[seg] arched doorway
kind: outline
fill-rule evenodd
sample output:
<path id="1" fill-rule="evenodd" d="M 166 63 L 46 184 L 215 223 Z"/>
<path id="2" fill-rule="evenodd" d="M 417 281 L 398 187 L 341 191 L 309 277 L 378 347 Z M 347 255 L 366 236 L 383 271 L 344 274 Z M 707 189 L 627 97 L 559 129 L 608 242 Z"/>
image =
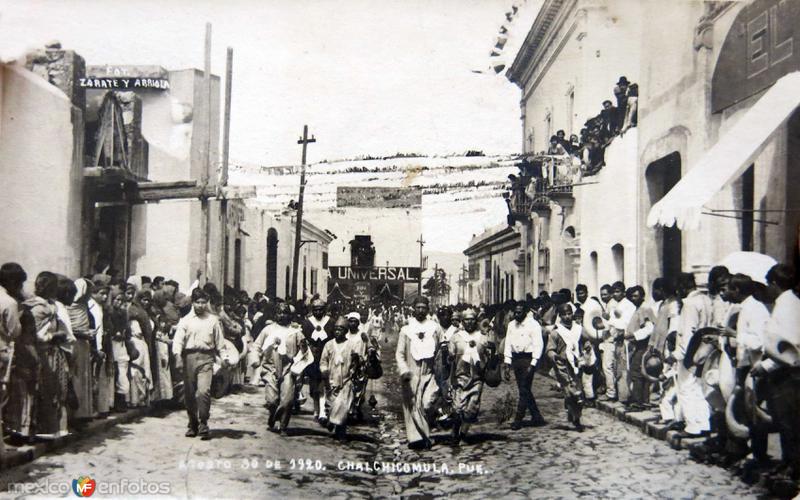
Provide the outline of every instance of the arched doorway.
<path id="1" fill-rule="evenodd" d="M 270 297 L 277 297 L 277 269 L 278 233 L 274 228 L 270 228 L 267 234 L 266 247 L 267 251 L 266 256 L 266 294 Z"/>
<path id="2" fill-rule="evenodd" d="M 679 152 L 673 152 L 649 164 L 645 172 L 645 176 L 651 207 L 660 200 L 677 184 L 681 177 L 681 157 Z M 661 270 L 662 276 L 676 276 L 681 272 L 682 262 L 682 239 L 681 230 L 677 228 L 677 224 L 669 227 L 658 226 L 655 236 L 658 261 L 661 263 Z"/>

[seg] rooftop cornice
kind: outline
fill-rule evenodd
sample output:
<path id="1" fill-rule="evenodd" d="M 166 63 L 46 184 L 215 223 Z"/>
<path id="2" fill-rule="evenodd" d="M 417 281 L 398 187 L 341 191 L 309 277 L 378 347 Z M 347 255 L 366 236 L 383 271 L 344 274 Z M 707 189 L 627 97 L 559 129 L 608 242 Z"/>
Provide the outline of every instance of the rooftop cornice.
<path id="1" fill-rule="evenodd" d="M 473 255 L 488 247 L 516 239 L 520 237 L 520 233 L 511 226 L 507 226 L 506 228 L 491 234 L 469 246 L 463 253 L 468 256 Z"/>
<path id="2" fill-rule="evenodd" d="M 507 78 L 520 87 L 524 87 L 524 75 L 527 71 L 536 55 L 538 55 L 540 45 L 553 26 L 559 12 L 567 1 L 574 3 L 577 0 L 545 0 L 545 1 L 512 64 L 506 74 Z"/>
<path id="3" fill-rule="evenodd" d="M 302 222 L 302 230 L 310 234 L 314 237 L 318 238 L 319 243 L 323 245 L 327 245 L 331 243 L 333 239 L 333 237 L 322 229 L 305 219 Z"/>

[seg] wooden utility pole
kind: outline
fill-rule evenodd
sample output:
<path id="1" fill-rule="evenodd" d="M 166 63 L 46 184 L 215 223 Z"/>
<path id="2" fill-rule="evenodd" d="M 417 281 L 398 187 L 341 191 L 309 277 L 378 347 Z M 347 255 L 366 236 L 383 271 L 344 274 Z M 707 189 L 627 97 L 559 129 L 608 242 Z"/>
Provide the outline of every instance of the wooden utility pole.
<path id="1" fill-rule="evenodd" d="M 425 243 L 421 234 L 419 239 L 415 241 L 419 244 L 420 249 L 419 260 L 420 273 L 418 285 L 418 296 L 421 297 L 422 295 L 422 283 L 423 261 L 423 247 Z"/>
<path id="2" fill-rule="evenodd" d="M 211 40 L 212 29 L 211 23 L 206 23 L 204 55 L 204 85 L 203 100 L 207 110 L 204 114 L 207 138 L 205 144 L 202 149 L 201 182 L 204 188 L 209 184 L 210 163 L 211 129 Z M 203 275 L 206 282 L 209 281 L 210 264 L 209 260 L 210 246 L 210 210 L 209 206 L 210 202 L 207 196 L 203 195 L 201 198 L 201 209 L 203 221 L 202 226 L 203 256 Z"/>
<path id="3" fill-rule="evenodd" d="M 297 300 L 297 287 L 299 263 L 299 255 L 301 243 L 301 234 L 304 196 L 306 168 L 307 144 L 316 142 L 315 137 L 308 138 L 308 126 L 304 124 L 303 135 L 297 142 L 302 145 L 302 152 L 301 173 L 297 211 L 294 246 L 294 250 L 291 285 L 292 289 L 289 295 L 293 300 Z"/>
<path id="4" fill-rule="evenodd" d="M 462 265 L 461 271 L 458 282 L 459 289 L 458 294 L 458 303 L 466 302 L 466 291 L 467 277 L 468 269 L 466 265 Z"/>
<path id="5" fill-rule="evenodd" d="M 450 306 L 450 300 L 451 286 L 452 276 L 448 274 L 447 277 L 446 298 L 446 305 Z"/>
<path id="6" fill-rule="evenodd" d="M 221 203 L 222 235 L 221 239 L 223 264 L 222 285 L 221 290 L 224 296 L 225 287 L 228 278 L 227 274 L 228 269 L 229 251 L 228 238 L 226 238 L 228 222 L 228 200 L 223 197 L 223 187 L 227 186 L 228 178 L 229 154 L 230 131 L 232 67 L 233 49 L 228 46 L 226 61 L 225 97 L 224 110 L 223 133 L 222 158 L 222 168 L 217 191 L 218 195 L 221 199 Z"/>
<path id="7" fill-rule="evenodd" d="M 439 281 L 439 273 L 438 262 L 434 263 L 433 285 L 431 291 L 431 295 L 435 306 L 439 306 L 440 299 L 441 289 Z"/>

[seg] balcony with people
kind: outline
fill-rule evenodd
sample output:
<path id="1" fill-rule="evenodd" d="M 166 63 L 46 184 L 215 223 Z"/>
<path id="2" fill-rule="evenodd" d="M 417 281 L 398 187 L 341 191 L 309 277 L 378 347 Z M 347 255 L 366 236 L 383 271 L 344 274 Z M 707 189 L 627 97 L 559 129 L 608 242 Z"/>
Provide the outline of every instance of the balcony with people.
<path id="1" fill-rule="evenodd" d="M 525 220 L 533 213 L 543 216 L 550 212 L 550 202 L 564 203 L 565 199 L 572 197 L 572 186 L 579 173 L 579 166 L 571 158 L 555 155 L 542 154 L 530 157 L 525 157 L 516 165 L 519 169 L 519 175 L 509 175 L 510 186 L 508 191 L 503 194 L 509 207 L 509 216 L 517 220 Z"/>
<path id="2" fill-rule="evenodd" d="M 610 100 L 603 101 L 601 112 L 586 121 L 579 134 L 571 134 L 568 139 L 564 130 L 559 130 L 551 137 L 547 151 L 533 152 L 522 155 L 522 161 L 517 164 L 519 175 L 509 175 L 510 189 L 503 195 L 509 207 L 509 221 L 526 219 L 533 211 L 542 215 L 550 210 L 548 202 L 552 201 L 563 206 L 573 204 L 573 187 L 594 182 L 584 180 L 599 173 L 605 165 L 605 151 L 617 137 L 621 137 L 637 125 L 638 103 L 638 84 L 629 82 L 625 76 L 621 76 L 613 90 L 617 106 Z"/>
<path id="3" fill-rule="evenodd" d="M 632 128 L 636 127 L 638 115 L 638 84 L 629 82 L 625 76 L 621 76 L 613 90 L 617 106 L 610 100 L 603 101 L 601 112 L 586 121 L 579 135 L 572 134 L 568 140 L 564 131 L 560 130 L 550 138 L 549 148 L 545 154 L 562 158 L 568 157 L 573 158 L 572 163 L 578 165 L 581 178 L 596 175 L 605 165 L 605 150 L 617 137 L 621 137 Z"/>

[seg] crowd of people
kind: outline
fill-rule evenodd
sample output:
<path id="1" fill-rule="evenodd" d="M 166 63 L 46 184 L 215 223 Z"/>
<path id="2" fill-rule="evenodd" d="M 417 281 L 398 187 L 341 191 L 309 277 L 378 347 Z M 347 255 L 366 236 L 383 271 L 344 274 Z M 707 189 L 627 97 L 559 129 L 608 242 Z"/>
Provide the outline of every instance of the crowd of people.
<path id="1" fill-rule="evenodd" d="M 173 280 L 133 276 L 125 282 L 102 275 L 74 280 L 46 271 L 36 276 L 33 296 L 22 294 L 27 275 L 19 265 L 7 262 L 0 269 L 0 365 L 4 433 L 12 443 L 63 435 L 87 420 L 118 411 L 183 399 L 189 416 L 187 435 L 207 438 L 211 400 L 244 383 L 264 386 L 268 429 L 283 434 L 307 397 L 312 399 L 314 420 L 343 440 L 349 423 L 361 421 L 369 381 L 384 376 L 380 352 L 390 335 L 397 334 L 396 360 L 405 427 L 410 448 L 431 447 L 431 428 L 449 429 L 457 445 L 479 417 L 483 386 L 495 387 L 514 376 L 519 395 L 511 429 L 519 429 L 528 413 L 533 426 L 546 425 L 531 388 L 535 372 L 551 374 L 563 394 L 567 418 L 578 432 L 583 430 L 582 409 L 599 399 L 620 402 L 630 411 L 657 410 L 663 423 L 687 437 L 708 437 L 691 452 L 699 460 L 737 468 L 747 481 L 762 473 L 793 485 L 800 473 L 800 285 L 792 267 L 778 263 L 763 276 L 749 276 L 717 266 L 709 273 L 707 289 L 698 288 L 693 273 L 655 279 L 648 299 L 642 286 L 627 287 L 621 282 L 603 285 L 595 297 L 582 285 L 517 301 L 494 304 L 443 306 L 432 312 L 425 297 L 416 298 L 413 304 L 369 307 L 352 304 L 327 304 L 316 296 L 294 302 L 231 291 L 223 296 L 212 283 L 196 284 L 184 295 Z M 781 460 L 767 456 L 767 433 L 780 434 Z"/>
<path id="2" fill-rule="evenodd" d="M 518 389 L 518 406 L 511 428 L 518 429 L 529 411 L 533 427 L 545 424 L 530 388 L 535 372 L 549 373 L 560 386 L 568 420 L 582 432 L 581 409 L 600 400 L 621 403 L 628 412 L 657 411 L 663 424 L 683 438 L 707 438 L 689 449 L 696 460 L 732 468 L 748 483 L 768 476 L 768 484 L 779 492 L 797 491 L 800 467 L 800 285 L 792 266 L 777 263 L 762 276 L 753 277 L 718 266 L 710 270 L 707 289 L 698 288 L 694 274 L 684 272 L 674 278 L 664 277 L 654 280 L 649 299 L 641 285 L 627 287 L 621 281 L 601 286 L 598 296 L 590 296 L 586 285 L 578 284 L 573 292 L 566 289 L 517 302 L 477 307 L 461 304 L 453 311 L 439 311 L 438 321 L 424 318 L 425 306 L 415 305 L 414 316 L 400 332 L 401 343 L 405 332 L 411 349 L 398 344 L 398 364 L 409 382 L 414 404 L 404 408 L 409 442 L 420 441 L 427 446 L 435 409 L 450 406 L 456 422 L 473 423 L 477 415 L 483 382 L 489 383 L 501 358 L 506 379 L 513 372 Z M 436 373 L 443 365 L 435 359 L 449 350 L 450 359 L 472 366 L 461 370 L 451 364 L 451 378 Z M 769 457 L 766 437 L 771 431 L 780 434 L 781 457 Z M 424 346 L 431 329 L 440 347 Z M 480 338 L 472 337 L 475 317 L 479 319 Z M 452 324 L 461 322 L 456 334 L 448 334 Z M 455 439 L 464 430 L 454 427 Z M 430 380 L 438 382 L 438 395 Z M 435 330 L 426 322 L 439 324 Z"/>
<path id="3" fill-rule="evenodd" d="M 304 398 L 301 387 L 306 382 L 321 424 L 341 426 L 333 429 L 341 438 L 345 421 L 338 406 L 329 420 L 326 413 L 345 383 L 350 383 L 349 371 L 359 371 L 352 383 L 356 391 L 351 415 L 361 418 L 367 376 L 381 376 L 376 342 L 368 343 L 366 318 L 354 311 L 346 317 L 332 307 L 333 320 L 325 314 L 323 336 L 314 317 L 320 310 L 316 300 L 290 302 L 258 293 L 253 296 L 227 288 L 224 296 L 214 284 L 194 282 L 186 294 L 180 291 L 178 282 L 161 277 L 131 276 L 125 281 L 102 273 L 73 280 L 55 273 L 44 271 L 34 279 L 32 295 L 23 290 L 28 277 L 20 265 L 8 262 L 0 267 L 0 396 L 4 442 L 19 445 L 60 437 L 81 429 L 88 421 L 133 408 L 186 406 L 189 417 L 189 434 L 209 438 L 208 422 L 212 395 L 216 399 L 246 384 L 266 386 L 270 421 L 280 420 L 284 431 L 290 415 Z M 284 378 L 298 352 L 310 354 L 294 365 L 294 377 Z M 288 399 L 283 393 L 292 379 L 298 392 Z M 290 400 L 290 412 L 278 414 L 275 409 Z M 353 348 L 355 331 L 362 343 Z M 322 349 L 329 338 L 335 340 L 327 350 Z M 354 355 L 362 355 L 356 368 Z M 347 352 L 340 343 L 347 339 Z M 376 333 L 369 338 L 383 338 Z"/>
<path id="4" fill-rule="evenodd" d="M 531 388 L 535 372 L 548 374 L 554 378 L 564 398 L 567 419 L 578 432 L 583 431 L 582 410 L 600 400 L 622 404 L 627 412 L 657 411 L 661 423 L 683 438 L 707 438 L 689 448 L 695 460 L 732 468 L 748 483 L 767 476 L 769 486 L 782 495 L 797 490 L 800 467 L 800 285 L 791 265 L 777 264 L 755 277 L 716 266 L 709 272 L 707 288 L 699 287 L 692 272 L 655 279 L 648 298 L 643 285 L 627 286 L 622 282 L 602 285 L 597 296 L 590 296 L 585 284 L 553 293 L 494 305 L 460 304 L 431 311 L 424 296 L 399 311 L 396 360 L 402 388 L 404 423 L 409 447 L 430 448 L 432 428 L 451 429 L 456 444 L 479 418 L 482 390 L 514 377 L 518 390 L 517 408 L 510 428 L 519 429 L 528 413 L 532 427 L 546 425 Z M 771 431 L 780 435 L 781 457 L 769 457 L 766 437 Z M 373 313 L 379 319 L 386 311 Z"/>
<path id="5" fill-rule="evenodd" d="M 31 296 L 22 291 L 28 275 L 17 263 L 5 263 L 0 270 L 0 375 L 0 399 L 2 403 L 3 435 L 10 444 L 24 444 L 39 439 L 52 439 L 80 429 L 88 420 L 107 417 L 110 413 L 151 406 L 168 406 L 181 398 L 183 384 L 171 347 L 178 322 L 191 310 L 191 302 L 179 289 L 178 282 L 160 277 L 133 276 L 124 281 L 102 274 L 72 280 L 62 275 L 45 271 L 36 276 Z M 212 306 L 224 326 L 227 353 L 241 351 L 247 316 L 246 301 L 230 299 L 223 304 L 221 295 L 213 284 L 206 284 L 204 288 L 212 298 Z M 218 383 L 225 384 L 223 391 L 238 381 L 234 371 L 228 370 Z"/>
<path id="6" fill-rule="evenodd" d="M 584 177 L 595 175 L 605 166 L 605 150 L 615 137 L 623 135 L 630 129 L 636 127 L 638 114 L 638 84 L 629 82 L 625 76 L 620 76 L 613 90 L 616 105 L 610 100 L 603 101 L 600 113 L 586 121 L 579 134 L 572 134 L 567 138 L 565 130 L 559 130 L 549 138 L 548 149 L 524 159 L 520 167 L 523 184 L 520 189 L 527 190 L 531 198 L 545 187 L 554 188 L 572 185 Z"/>

